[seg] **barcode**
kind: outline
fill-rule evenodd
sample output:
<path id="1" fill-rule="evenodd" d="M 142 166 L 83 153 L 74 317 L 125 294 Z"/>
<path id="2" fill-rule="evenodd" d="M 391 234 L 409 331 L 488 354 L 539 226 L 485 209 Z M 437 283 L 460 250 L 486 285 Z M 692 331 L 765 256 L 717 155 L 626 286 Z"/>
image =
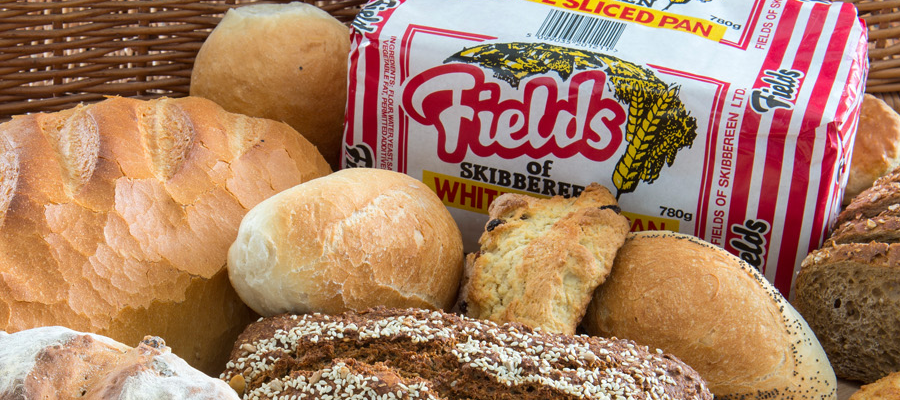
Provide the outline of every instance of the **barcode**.
<path id="1" fill-rule="evenodd" d="M 567 12 L 559 10 L 551 10 L 536 33 L 536 37 L 541 40 L 566 43 L 597 48 L 613 49 L 620 38 L 626 26 L 625 23 L 613 21 L 581 14 Z"/>

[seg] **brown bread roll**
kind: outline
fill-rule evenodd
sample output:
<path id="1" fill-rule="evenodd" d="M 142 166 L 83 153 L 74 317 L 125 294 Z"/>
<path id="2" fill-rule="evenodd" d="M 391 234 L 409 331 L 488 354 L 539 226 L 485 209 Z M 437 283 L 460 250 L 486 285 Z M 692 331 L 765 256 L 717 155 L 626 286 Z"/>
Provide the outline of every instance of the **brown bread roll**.
<path id="1" fill-rule="evenodd" d="M 662 349 L 682 359 L 700 373 L 717 399 L 761 399 L 828 400 L 836 397 L 836 378 L 822 347 L 803 319 L 768 281 L 750 265 L 722 249 L 692 236 L 666 231 L 650 231 L 631 234 L 619 251 L 609 278 L 596 292 L 585 318 L 585 327 L 590 334 L 632 339 L 642 344 Z"/>
<path id="2" fill-rule="evenodd" d="M 349 310 L 361 310 L 377 306 L 449 309 L 455 301 L 462 272 L 463 255 L 461 234 L 455 222 L 436 194 L 421 182 L 402 173 L 377 169 L 354 168 L 340 171 L 281 192 L 253 208 L 242 221 L 237 237 L 228 254 L 228 273 L 235 290 L 249 306 L 262 315 L 269 316 L 285 312 L 300 313 L 318 312 L 334 314 Z"/>
<path id="3" fill-rule="evenodd" d="M 73 331 L 63 327 L 53 326 L 30 329 L 11 334 L 0 331 L 0 399 L 113 400 L 238 400 L 236 393 L 224 383 L 200 372 L 172 353 L 161 338 L 147 336 L 134 349 L 103 336 Z"/>
<path id="4" fill-rule="evenodd" d="M 232 341 L 252 317 L 229 284 L 225 268 L 227 249 L 235 237 L 240 220 L 250 207 L 281 190 L 328 173 L 330 169 L 312 145 L 285 124 L 228 113 L 210 101 L 198 98 L 140 100 L 113 98 L 99 103 L 50 114 L 20 116 L 0 126 L 0 329 L 12 332 L 52 324 L 104 335 L 124 343 L 137 343 L 147 334 L 165 337 L 174 352 L 196 367 L 209 372 L 221 369 Z"/>
<path id="5" fill-rule="evenodd" d="M 310 4 L 294 2 L 287 4 L 252 4 L 229 10 L 204 43 L 198 53 L 192 70 L 190 92 L 192 96 L 199 96 L 215 101 L 228 111 L 285 122 L 314 144 L 334 169 L 338 169 L 347 93 L 347 69 L 350 47 L 349 28 L 324 11 Z"/>
<path id="6" fill-rule="evenodd" d="M 796 280 L 796 296 L 794 303 L 816 333 L 830 360 L 837 375 L 844 378 L 868 382 L 873 382 L 892 372 L 900 371 L 900 243 L 871 243 L 838 244 L 811 252 L 804 261 Z"/>
<path id="7" fill-rule="evenodd" d="M 335 316 L 321 315 L 283 315 L 267 318 L 250 325 L 235 344 L 227 369 L 221 376 L 246 398 L 261 399 L 289 398 L 320 399 L 459 399 L 481 400 L 654 399 L 713 400 L 698 373 L 669 354 L 650 350 L 631 341 L 544 333 L 519 324 L 501 325 L 437 311 L 376 308 L 360 313 L 350 312 Z"/>

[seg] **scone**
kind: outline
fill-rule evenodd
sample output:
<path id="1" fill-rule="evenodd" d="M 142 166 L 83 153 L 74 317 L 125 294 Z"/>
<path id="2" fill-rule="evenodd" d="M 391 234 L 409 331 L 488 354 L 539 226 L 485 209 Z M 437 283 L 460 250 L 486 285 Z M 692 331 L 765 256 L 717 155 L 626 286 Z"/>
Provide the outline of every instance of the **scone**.
<path id="1" fill-rule="evenodd" d="M 489 208 L 490 219 L 480 240 L 480 251 L 468 255 L 458 304 L 459 310 L 470 317 L 490 320 L 498 323 L 517 322 L 551 332 L 572 334 L 584 315 L 592 294 L 608 275 L 617 251 L 621 247 L 630 228 L 628 219 L 622 215 L 614 197 L 606 188 L 598 184 L 591 184 L 576 198 L 565 198 L 558 196 L 548 199 L 540 199 L 520 194 L 505 194 L 497 198 Z"/>
<path id="2" fill-rule="evenodd" d="M 696 371 L 671 355 L 624 340 L 542 333 L 518 324 L 501 325 L 442 312 L 417 309 L 402 310 L 379 307 L 365 312 L 349 312 L 335 316 L 321 314 L 283 315 L 266 318 L 252 324 L 242 333 L 233 348 L 231 360 L 221 378 L 226 381 L 246 399 L 427 399 L 520 400 L 661 399 L 712 400 L 712 396 Z"/>

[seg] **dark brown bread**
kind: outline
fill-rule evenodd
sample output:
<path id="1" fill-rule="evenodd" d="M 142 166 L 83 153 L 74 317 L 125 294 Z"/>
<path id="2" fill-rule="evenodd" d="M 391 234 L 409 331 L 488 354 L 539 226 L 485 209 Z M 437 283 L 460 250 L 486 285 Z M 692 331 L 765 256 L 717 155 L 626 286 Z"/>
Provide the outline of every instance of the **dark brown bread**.
<path id="1" fill-rule="evenodd" d="M 838 217 L 835 225 L 839 226 L 851 220 L 858 219 L 862 219 L 874 217 L 895 205 L 900 203 L 900 167 L 876 180 L 872 187 L 865 190 L 853 199 L 852 201 Z"/>
<path id="2" fill-rule="evenodd" d="M 866 218 L 860 217 L 845 222 L 835 229 L 828 241 L 826 241 L 825 247 L 832 246 L 836 244 L 859 243 L 877 242 L 886 243 L 895 243 L 900 242 L 900 204 L 896 204 L 891 206 L 886 210 L 871 218 Z"/>
<path id="3" fill-rule="evenodd" d="M 639 399 L 713 399 L 703 381 L 695 371 L 674 357 L 625 340 L 541 333 L 520 324 L 499 324 L 436 311 L 376 308 L 362 313 L 350 312 L 335 316 L 315 314 L 302 316 L 284 315 L 262 319 L 247 328 L 234 346 L 231 359 L 221 377 L 247 398 L 258 399 L 286 398 L 333 399 L 408 398 L 455 399 L 589 399 L 617 397 Z"/>
<path id="4" fill-rule="evenodd" d="M 900 244 L 868 243 L 864 244 L 840 244 L 814 251 L 804 260 L 796 281 L 796 293 L 795 305 L 817 335 L 831 362 L 837 376 L 867 382 L 872 382 L 892 372 L 900 370 Z"/>

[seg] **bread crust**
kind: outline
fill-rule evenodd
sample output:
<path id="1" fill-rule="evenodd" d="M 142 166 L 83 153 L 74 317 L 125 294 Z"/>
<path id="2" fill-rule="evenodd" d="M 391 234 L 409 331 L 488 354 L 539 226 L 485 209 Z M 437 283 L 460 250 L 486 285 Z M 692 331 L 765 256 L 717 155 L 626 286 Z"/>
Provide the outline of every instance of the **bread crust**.
<path id="1" fill-rule="evenodd" d="M 350 312 L 336 316 L 319 315 L 283 315 L 260 320 L 247 328 L 233 348 L 232 359 L 222 377 L 225 381 L 246 381 L 245 398 L 266 399 L 303 394 L 312 399 L 333 398 L 417 398 L 490 400 L 497 399 L 596 399 L 617 397 L 639 399 L 657 398 L 711 400 L 711 395 L 696 372 L 673 356 L 636 345 L 632 341 L 542 333 L 519 324 L 502 325 L 435 311 L 409 309 L 405 310 L 378 308 L 358 313 Z"/>
<path id="2" fill-rule="evenodd" d="M 630 338 L 641 343 L 666 350 L 684 360 L 702 375 L 717 398 L 730 399 L 757 398 L 788 399 L 833 399 L 836 395 L 836 379 L 826 356 L 811 330 L 788 302 L 753 267 L 722 249 L 692 236 L 666 231 L 632 233 L 619 251 L 610 277 L 596 292 L 585 318 L 585 326 L 589 334 Z"/>
<path id="3" fill-rule="evenodd" d="M 461 233 L 449 212 L 434 192 L 418 180 L 402 173 L 378 169 L 353 168 L 343 170 L 284 191 L 259 204 L 242 221 L 237 238 L 229 250 L 228 272 L 234 287 L 247 304 L 263 316 L 287 312 L 301 313 L 318 312 L 335 314 L 349 310 L 361 310 L 378 305 L 438 309 L 449 309 L 455 301 L 462 271 L 463 255 Z"/>
<path id="4" fill-rule="evenodd" d="M 204 371 L 219 371 L 232 341 L 252 316 L 228 283 L 225 267 L 226 253 L 244 213 L 261 200 L 291 186 L 328 173 L 329 168 L 316 149 L 285 124 L 228 113 L 210 101 L 197 98 L 141 100 L 112 98 L 102 102 L 55 113 L 20 116 L 0 126 L 0 201 L 2 221 L 0 228 L 0 329 L 13 332 L 45 325 L 59 325 L 108 336 L 121 342 L 136 343 L 149 333 L 165 336 L 176 353 Z"/>
<path id="5" fill-rule="evenodd" d="M 143 399 L 150 400 L 185 399 L 202 400 L 238 400 L 236 393 L 223 383 L 199 372 L 174 355 L 161 338 L 148 336 L 133 348 L 102 336 L 79 332 L 58 326 L 37 328 L 10 334 L 0 331 L 0 398 L 6 399 L 111 400 Z"/>
<path id="6" fill-rule="evenodd" d="M 900 351 L 897 340 L 900 335 L 900 295 L 896 290 L 900 283 L 900 244 L 876 243 L 837 244 L 811 252 L 804 260 L 796 281 L 796 298 L 794 302 L 816 333 L 830 359 L 836 374 L 841 377 L 866 382 L 873 382 L 892 372 L 900 370 L 900 360 L 896 356 Z"/>
<path id="7" fill-rule="evenodd" d="M 869 94 L 865 94 L 861 108 L 858 127 L 852 155 L 852 161 L 844 196 L 843 202 L 846 206 L 858 195 L 873 184 L 875 180 L 897 167 L 900 163 L 900 115 L 881 99 Z"/>
<path id="8" fill-rule="evenodd" d="M 598 184 L 591 184 L 576 198 L 553 197 L 547 200 L 519 194 L 505 194 L 497 198 L 489 208 L 489 220 L 480 240 L 480 251 L 467 255 L 465 271 L 458 308 L 470 317 L 485 319 L 500 323 L 517 322 L 551 332 L 572 334 L 583 317 L 594 290 L 606 279 L 617 251 L 624 241 L 630 226 L 627 218 L 621 215 L 614 196 L 604 187 Z"/>
<path id="9" fill-rule="evenodd" d="M 310 4 L 296 2 L 287 4 L 251 4 L 229 10 L 203 44 L 197 55 L 192 71 L 190 91 L 191 95 L 211 99 L 228 111 L 285 122 L 314 144 L 333 168 L 339 169 L 347 91 L 347 61 L 350 49 L 349 29 L 329 14 Z"/>

